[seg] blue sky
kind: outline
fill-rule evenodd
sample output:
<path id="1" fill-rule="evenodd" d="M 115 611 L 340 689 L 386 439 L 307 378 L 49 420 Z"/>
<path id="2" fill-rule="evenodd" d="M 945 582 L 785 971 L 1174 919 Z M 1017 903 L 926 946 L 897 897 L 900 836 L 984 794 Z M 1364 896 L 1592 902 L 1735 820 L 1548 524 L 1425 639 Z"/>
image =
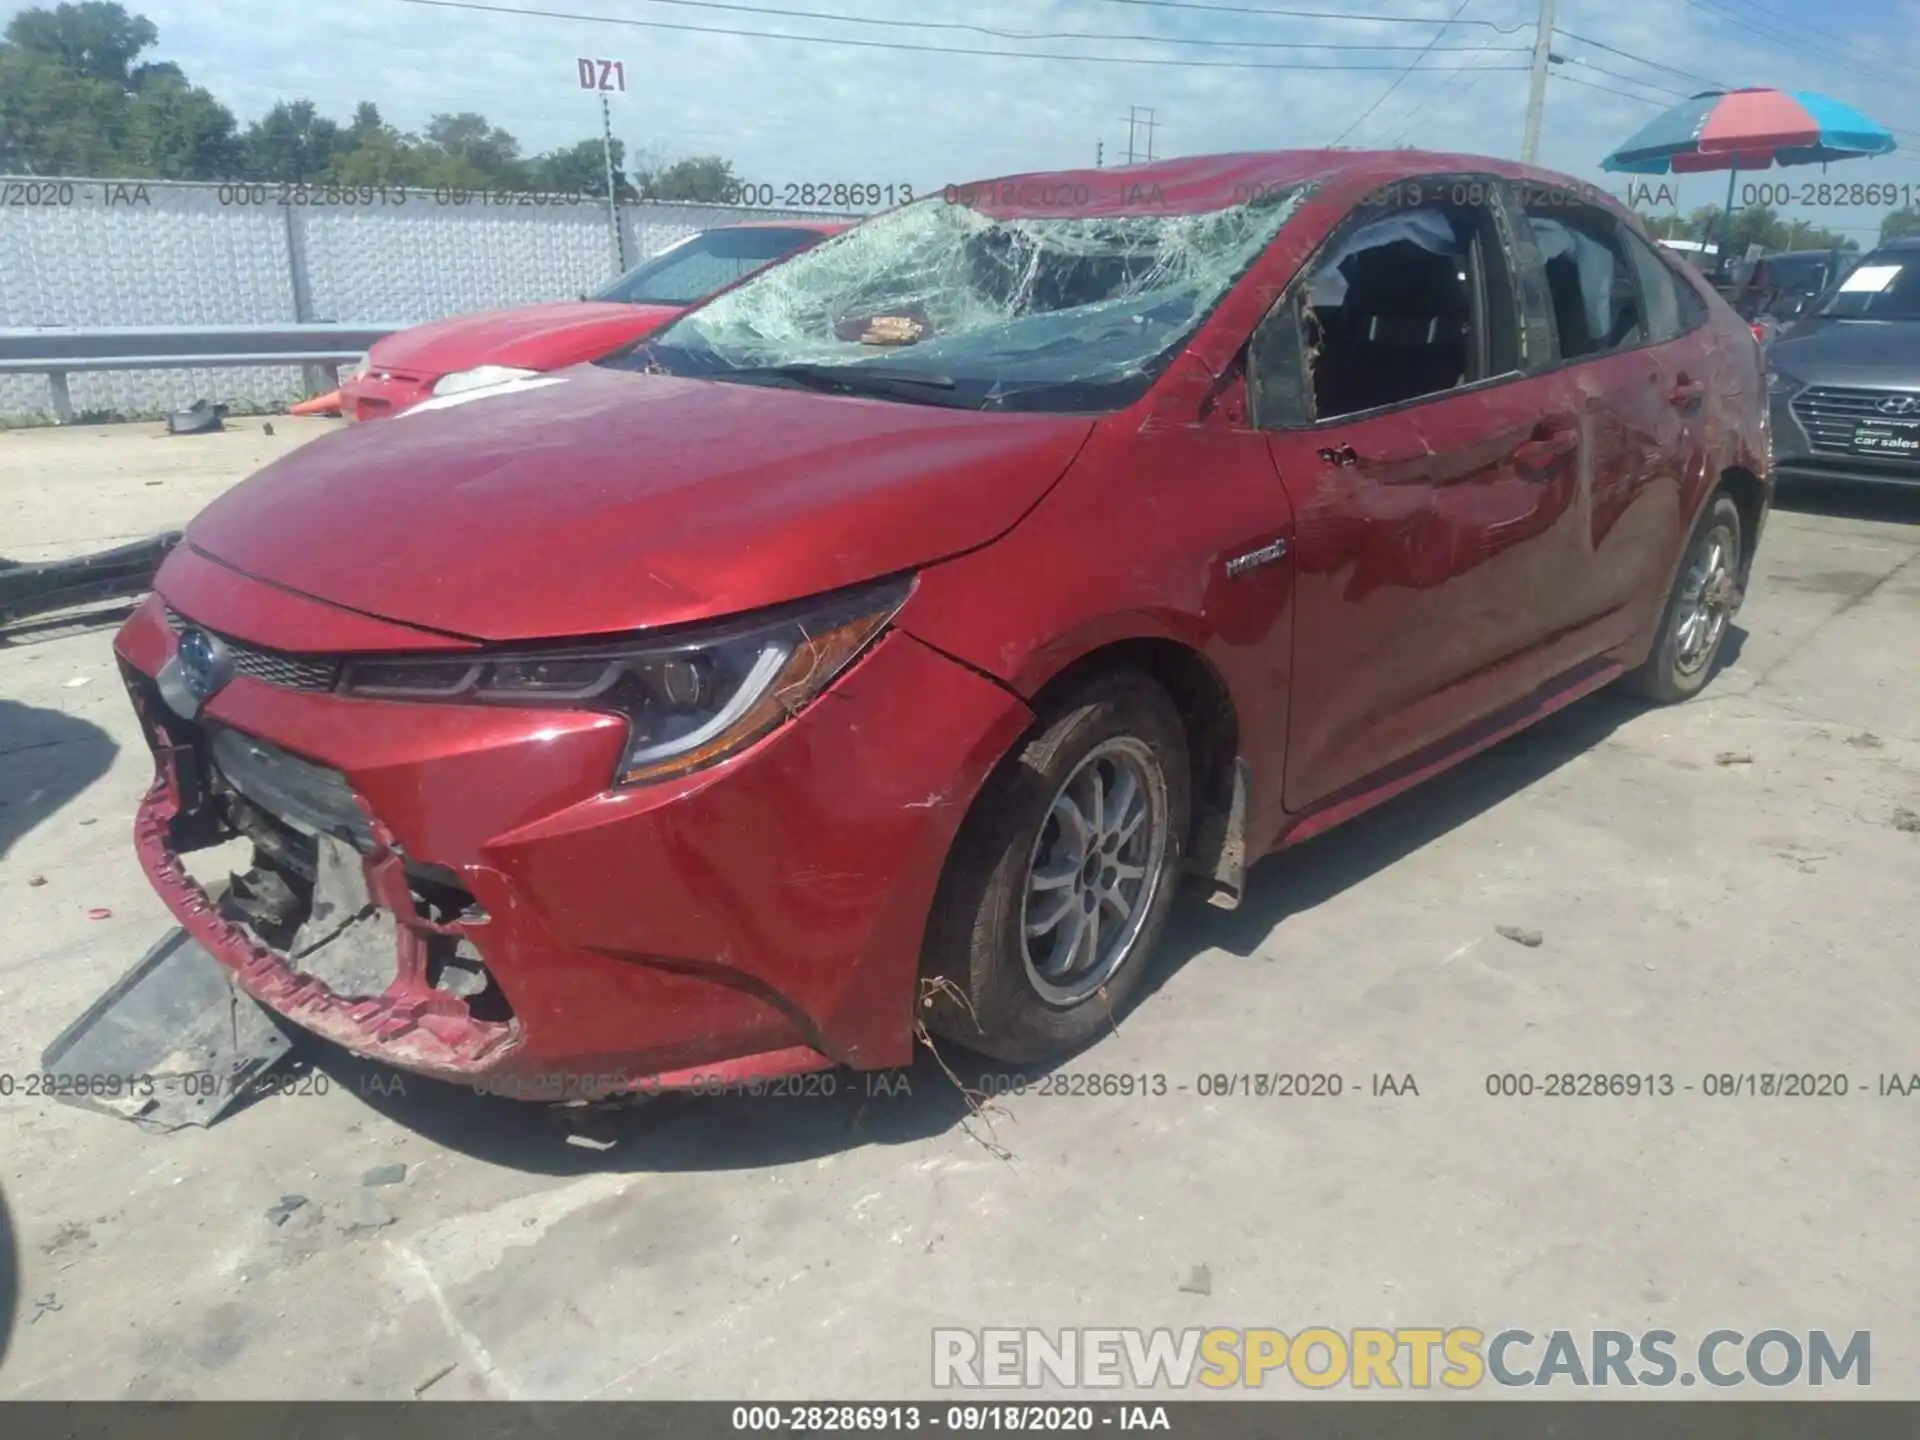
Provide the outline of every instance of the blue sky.
<path id="1" fill-rule="evenodd" d="M 1197 10 L 1132 0 L 734 0 L 724 5 L 653 0 L 497 0 L 510 8 L 863 41 L 1176 61 L 1161 65 L 923 53 L 447 9 L 396 0 L 290 5 L 276 0 L 127 0 L 160 27 L 160 49 L 249 120 L 281 98 L 310 98 L 343 120 L 358 99 L 372 99 L 403 128 L 418 128 L 434 111 L 477 109 L 514 132 L 529 152 L 598 133 L 597 101 L 577 88 L 575 57 L 592 54 L 626 61 L 630 91 L 613 102 L 616 132 L 635 148 L 665 158 L 702 151 L 725 154 L 749 180 L 908 183 L 921 187 L 1017 170 L 1091 163 L 1099 141 L 1110 165 L 1125 157 L 1129 105 L 1154 107 L 1156 155 L 1346 143 L 1518 154 L 1527 82 L 1524 67 L 1537 6 L 1528 0 L 1390 0 L 1378 7 L 1345 0 L 1197 0 Z M 1905 134 L 1913 154 L 1834 167 L 1829 179 L 1920 183 L 1920 86 L 1920 0 L 1558 0 L 1556 51 L 1568 57 L 1549 89 L 1541 162 L 1621 191 L 1625 181 L 1598 172 L 1600 156 L 1702 80 L 1824 90 Z M 1830 208 L 1802 213 L 1870 242 L 1881 208 Z M 753 8 L 944 24 L 944 29 L 752 14 Z M 1724 176 L 1681 181 L 1682 209 L 1722 199 Z M 1229 69 L 1230 62 L 1384 67 L 1346 70 Z M 963 27 L 1101 38 L 1007 40 Z M 1332 12 L 1326 19 L 1246 12 L 1287 9 Z M 1309 46 L 1400 46 L 1374 50 L 1305 49 Z M 1820 179 L 1801 169 L 1765 179 Z M 25 7 L 0 0 L 0 18 Z"/>

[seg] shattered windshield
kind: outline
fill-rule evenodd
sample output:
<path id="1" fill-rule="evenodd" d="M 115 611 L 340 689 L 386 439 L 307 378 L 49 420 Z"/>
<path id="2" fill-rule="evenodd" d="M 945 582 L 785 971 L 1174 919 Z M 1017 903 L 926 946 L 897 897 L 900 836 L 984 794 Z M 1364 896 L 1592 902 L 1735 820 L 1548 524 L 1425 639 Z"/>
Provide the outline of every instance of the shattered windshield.
<path id="1" fill-rule="evenodd" d="M 640 351 L 609 364 L 747 383 L 779 384 L 970 408 L 1078 410 L 1119 408 L 1140 396 L 1297 207 L 1300 191 L 1283 189 L 1256 202 L 1199 214 L 998 219 L 938 196 L 891 211 L 743 284 L 672 324 Z"/>

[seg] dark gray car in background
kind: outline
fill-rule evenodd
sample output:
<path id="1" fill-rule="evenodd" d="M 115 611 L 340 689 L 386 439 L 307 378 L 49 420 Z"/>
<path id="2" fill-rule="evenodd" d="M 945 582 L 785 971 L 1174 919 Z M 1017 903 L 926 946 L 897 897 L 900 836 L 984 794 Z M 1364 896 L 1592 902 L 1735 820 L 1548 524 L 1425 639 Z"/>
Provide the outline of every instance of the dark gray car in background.
<path id="1" fill-rule="evenodd" d="M 1767 354 L 1775 474 L 1785 480 L 1841 480 L 1920 487 L 1920 236 L 1884 244 L 1862 259 L 1774 339 Z"/>

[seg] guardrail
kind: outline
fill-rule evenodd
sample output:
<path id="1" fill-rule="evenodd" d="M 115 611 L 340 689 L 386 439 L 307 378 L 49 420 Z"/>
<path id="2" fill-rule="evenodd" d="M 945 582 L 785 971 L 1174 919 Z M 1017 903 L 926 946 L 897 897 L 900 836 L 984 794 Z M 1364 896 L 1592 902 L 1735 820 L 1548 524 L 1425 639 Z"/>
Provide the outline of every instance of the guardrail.
<path id="1" fill-rule="evenodd" d="M 0 328 L 0 373 L 46 373 L 53 411 L 63 423 L 75 418 L 67 381 L 71 372 L 95 370 L 290 365 L 316 367 L 325 374 L 324 384 L 309 374 L 309 388 L 323 390 L 338 385 L 337 366 L 360 358 L 377 340 L 406 327 L 406 323 L 382 324 L 312 322 L 249 326 L 63 327 Z"/>

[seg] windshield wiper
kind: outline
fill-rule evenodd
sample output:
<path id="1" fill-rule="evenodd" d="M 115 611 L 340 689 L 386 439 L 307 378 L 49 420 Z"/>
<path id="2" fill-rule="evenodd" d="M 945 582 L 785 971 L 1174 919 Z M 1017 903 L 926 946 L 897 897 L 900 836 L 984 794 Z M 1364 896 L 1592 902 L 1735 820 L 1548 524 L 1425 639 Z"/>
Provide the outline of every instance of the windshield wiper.
<path id="1" fill-rule="evenodd" d="M 941 403 L 925 392 L 954 390 L 958 383 L 951 377 L 935 373 L 877 369 L 865 364 L 837 365 L 808 362 L 796 362 L 779 365 L 738 367 L 718 373 L 714 378 L 763 377 L 788 380 L 810 388 L 840 391 L 844 393 L 885 395 L 928 403 Z"/>

